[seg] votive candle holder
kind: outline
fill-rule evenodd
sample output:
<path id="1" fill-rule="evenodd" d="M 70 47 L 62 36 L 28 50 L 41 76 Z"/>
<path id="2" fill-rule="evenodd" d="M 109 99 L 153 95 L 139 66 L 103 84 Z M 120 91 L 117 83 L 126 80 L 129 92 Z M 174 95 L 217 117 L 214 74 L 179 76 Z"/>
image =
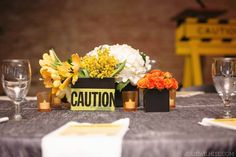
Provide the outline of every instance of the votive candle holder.
<path id="1" fill-rule="evenodd" d="M 122 91 L 122 97 L 123 107 L 124 111 L 128 112 L 133 111 L 137 111 L 138 101 L 138 91 Z"/>
<path id="2" fill-rule="evenodd" d="M 170 102 L 169 106 L 170 104 L 170 109 L 173 109 L 171 110 L 175 109 L 176 105 L 176 90 L 175 89 L 171 89 L 170 91 L 169 89 L 169 104 Z"/>
<path id="3" fill-rule="evenodd" d="M 41 112 L 50 112 L 51 110 L 51 104 L 50 106 L 51 98 L 51 93 L 46 91 L 42 91 L 44 92 L 38 92 L 37 95 L 37 99 L 38 111 Z"/>

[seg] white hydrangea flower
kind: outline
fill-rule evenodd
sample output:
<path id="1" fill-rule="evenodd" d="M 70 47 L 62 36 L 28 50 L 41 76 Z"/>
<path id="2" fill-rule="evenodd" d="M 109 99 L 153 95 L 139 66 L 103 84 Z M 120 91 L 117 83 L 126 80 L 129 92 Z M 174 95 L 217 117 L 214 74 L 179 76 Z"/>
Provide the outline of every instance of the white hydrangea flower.
<path id="1" fill-rule="evenodd" d="M 97 55 L 97 51 L 100 49 L 108 48 L 110 50 L 110 54 L 116 57 L 117 60 L 121 63 L 125 61 L 126 59 L 126 64 L 123 70 L 117 75 L 115 77 L 117 83 L 123 82 L 130 81 L 132 85 L 136 85 L 139 79 L 143 77 L 147 71 L 149 71 L 151 68 L 150 60 L 149 56 L 145 55 L 142 56 L 143 52 L 139 52 L 141 51 L 135 49 L 130 46 L 125 44 L 121 45 L 117 44 L 118 45 L 111 45 L 113 46 L 106 45 L 102 45 L 98 47 L 95 48 L 95 49 L 88 53 L 88 55 Z"/>

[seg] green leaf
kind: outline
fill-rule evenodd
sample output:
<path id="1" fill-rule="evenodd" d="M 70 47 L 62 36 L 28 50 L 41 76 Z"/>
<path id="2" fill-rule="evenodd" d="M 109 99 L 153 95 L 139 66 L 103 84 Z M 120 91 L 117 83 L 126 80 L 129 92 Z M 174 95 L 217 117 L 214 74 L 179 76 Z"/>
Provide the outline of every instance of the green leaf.
<path id="1" fill-rule="evenodd" d="M 60 65 L 62 63 L 56 54 L 54 50 L 55 49 L 51 49 L 51 51 L 56 60 L 56 62 Z"/>
<path id="2" fill-rule="evenodd" d="M 72 64 L 72 59 L 70 58 L 66 60 L 68 61 L 67 62 L 70 64 Z"/>
<path id="3" fill-rule="evenodd" d="M 85 69 L 79 69 L 79 77 L 82 78 L 89 78 L 90 77 L 88 71 Z"/>
<path id="4" fill-rule="evenodd" d="M 124 69 L 126 63 L 126 59 L 125 61 L 117 65 L 117 69 L 112 73 L 111 77 L 113 77 L 117 74 Z"/>
<path id="5" fill-rule="evenodd" d="M 142 57 L 145 63 L 146 63 L 146 57 L 147 55 L 143 53 L 140 53 L 140 54 Z"/>
<path id="6" fill-rule="evenodd" d="M 89 73 L 86 69 L 82 69 L 85 75 L 85 77 L 88 77 L 86 78 L 90 77 L 89 74 Z"/>
<path id="7" fill-rule="evenodd" d="M 125 88 L 130 82 L 130 80 L 125 81 L 127 82 L 122 82 L 118 83 L 118 85 L 116 87 L 117 90 L 121 92 L 123 88 Z"/>

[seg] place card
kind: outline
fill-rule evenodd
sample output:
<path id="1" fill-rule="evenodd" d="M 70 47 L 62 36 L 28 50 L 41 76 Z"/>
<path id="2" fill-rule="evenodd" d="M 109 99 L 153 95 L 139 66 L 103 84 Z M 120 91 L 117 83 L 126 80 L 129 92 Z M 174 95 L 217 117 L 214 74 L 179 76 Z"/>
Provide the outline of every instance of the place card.
<path id="1" fill-rule="evenodd" d="M 105 135 L 110 136 L 118 134 L 122 128 L 122 125 L 112 124 L 107 124 L 103 123 L 105 124 L 74 124 L 69 126 L 63 130 L 62 129 L 59 133 L 59 135 L 64 136 L 70 136 L 75 135 L 79 136 L 94 135 Z"/>
<path id="2" fill-rule="evenodd" d="M 42 139 L 41 145 L 42 149 L 42 156 L 45 157 L 66 157 L 64 156 L 73 157 L 81 156 L 92 157 L 102 156 L 105 157 L 121 157 L 122 153 L 122 144 L 123 138 L 125 134 L 129 129 L 129 118 L 120 119 L 115 121 L 111 123 L 81 123 L 72 121 L 65 124 L 59 128 L 45 136 Z"/>
<path id="3" fill-rule="evenodd" d="M 229 118 L 221 119 L 207 118 L 203 118 L 201 122 L 198 123 L 204 126 L 213 126 L 226 128 L 234 130 L 236 130 L 236 118 Z"/>

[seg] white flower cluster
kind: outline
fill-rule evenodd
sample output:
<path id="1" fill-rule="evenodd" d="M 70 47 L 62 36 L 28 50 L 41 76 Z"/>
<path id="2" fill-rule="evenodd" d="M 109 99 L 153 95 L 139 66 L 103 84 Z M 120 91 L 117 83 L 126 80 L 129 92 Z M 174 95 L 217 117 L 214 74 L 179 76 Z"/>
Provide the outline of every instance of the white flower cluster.
<path id="1" fill-rule="evenodd" d="M 150 60 L 149 56 L 146 55 L 138 50 L 135 49 L 130 46 L 125 44 L 121 45 L 117 44 L 118 45 L 110 45 L 112 46 L 106 45 L 102 45 L 98 47 L 94 48 L 95 49 L 88 53 L 88 55 L 97 55 L 97 51 L 100 49 L 104 49 L 106 48 L 110 50 L 110 54 L 116 57 L 117 60 L 121 63 L 125 61 L 126 61 L 126 63 L 124 69 L 116 76 L 115 77 L 117 83 L 123 82 L 130 81 L 132 85 L 136 85 L 139 79 L 143 77 L 147 71 L 149 71 L 151 68 Z"/>

